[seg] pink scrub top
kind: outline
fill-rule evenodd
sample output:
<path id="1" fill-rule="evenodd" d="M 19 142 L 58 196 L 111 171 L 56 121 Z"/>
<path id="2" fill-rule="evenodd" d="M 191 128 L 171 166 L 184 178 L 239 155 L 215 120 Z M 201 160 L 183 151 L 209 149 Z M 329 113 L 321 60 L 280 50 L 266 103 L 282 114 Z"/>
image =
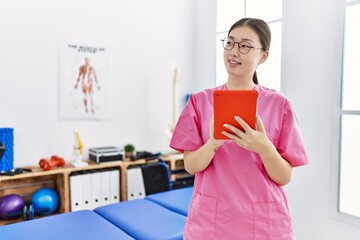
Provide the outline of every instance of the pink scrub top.
<path id="1" fill-rule="evenodd" d="M 195 174 L 194 190 L 184 231 L 184 239 L 249 240 L 290 240 L 295 239 L 293 231 L 292 214 L 287 198 L 281 186 L 277 184 L 270 179 L 258 154 L 244 149 L 230 141 L 225 141 L 216 152 L 210 165 L 204 170 Z M 285 159 L 294 167 L 308 164 L 308 158 L 298 123 L 290 102 L 284 95 L 279 92 L 258 85 L 253 88 L 259 92 L 258 113 L 262 120 L 269 138 L 276 148 L 281 156 Z M 186 150 L 193 151 L 204 145 L 209 138 L 209 131 L 210 121 L 213 116 L 213 89 L 226 89 L 225 84 L 221 86 L 192 94 L 178 120 L 170 145 L 174 149 L 182 152 Z"/>

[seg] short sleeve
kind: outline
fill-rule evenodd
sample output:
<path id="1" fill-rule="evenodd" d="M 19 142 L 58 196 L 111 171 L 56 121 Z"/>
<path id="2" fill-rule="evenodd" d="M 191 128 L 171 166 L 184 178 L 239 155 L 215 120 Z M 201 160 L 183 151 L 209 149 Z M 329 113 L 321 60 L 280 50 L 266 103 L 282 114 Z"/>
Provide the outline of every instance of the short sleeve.
<path id="1" fill-rule="evenodd" d="M 193 151 L 196 150 L 203 145 L 202 142 L 199 116 L 196 109 L 196 100 L 194 95 L 191 95 L 180 116 L 178 120 L 170 142 L 170 147 L 178 151 L 182 152 L 185 150 Z"/>
<path id="2" fill-rule="evenodd" d="M 284 107 L 284 111 L 281 131 L 278 144 L 277 149 L 280 155 L 285 159 L 294 167 L 305 165 L 309 163 L 308 157 L 303 139 L 301 133 L 300 127 L 297 120 L 295 113 L 293 110 L 290 102 L 286 100 Z"/>

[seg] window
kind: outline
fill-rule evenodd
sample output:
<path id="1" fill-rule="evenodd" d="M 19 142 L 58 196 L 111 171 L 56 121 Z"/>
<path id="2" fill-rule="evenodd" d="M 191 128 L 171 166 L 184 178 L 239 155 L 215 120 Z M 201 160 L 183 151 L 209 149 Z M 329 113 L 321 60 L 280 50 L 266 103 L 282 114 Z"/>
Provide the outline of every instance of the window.
<path id="1" fill-rule="evenodd" d="M 345 25 L 344 23 L 343 55 L 342 84 L 341 101 L 340 146 L 340 164 L 339 191 L 338 208 L 339 212 L 358 217 L 360 217 L 360 176 L 359 172 L 360 166 L 360 153 L 359 149 L 360 143 L 360 97 L 359 93 L 360 85 L 360 74 L 358 64 L 358 58 L 360 51 L 358 44 L 360 41 L 360 31 L 358 24 L 360 21 L 360 0 L 345 1 Z"/>
<path id="2" fill-rule="evenodd" d="M 216 86 L 227 82 L 227 73 L 223 61 L 223 49 L 220 40 L 226 37 L 228 29 L 238 20 L 244 17 L 253 17 L 262 19 L 268 23 L 272 33 L 272 37 L 270 49 L 270 54 L 265 64 L 260 65 L 257 70 L 257 72 L 260 84 L 273 89 L 280 90 L 281 84 L 281 51 L 282 29 L 282 0 L 221 0 L 217 0 L 217 23 L 216 46 Z"/>

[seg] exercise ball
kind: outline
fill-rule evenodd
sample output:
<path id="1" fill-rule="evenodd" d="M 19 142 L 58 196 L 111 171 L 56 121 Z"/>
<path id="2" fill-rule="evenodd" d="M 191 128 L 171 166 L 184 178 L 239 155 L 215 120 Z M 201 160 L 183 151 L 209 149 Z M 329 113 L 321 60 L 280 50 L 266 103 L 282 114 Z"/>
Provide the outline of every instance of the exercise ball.
<path id="1" fill-rule="evenodd" d="M 23 208 L 25 204 L 24 200 L 20 195 L 16 194 L 10 194 L 4 196 L 0 198 L 0 218 L 3 219 L 12 219 L 16 218 L 21 215 L 22 211 Z"/>
<path id="2" fill-rule="evenodd" d="M 31 202 L 36 214 L 41 215 L 46 215 L 51 214 L 56 211 L 59 205 L 59 196 L 57 192 L 54 189 L 50 188 L 42 188 L 33 193 L 33 194 L 31 198 Z"/>

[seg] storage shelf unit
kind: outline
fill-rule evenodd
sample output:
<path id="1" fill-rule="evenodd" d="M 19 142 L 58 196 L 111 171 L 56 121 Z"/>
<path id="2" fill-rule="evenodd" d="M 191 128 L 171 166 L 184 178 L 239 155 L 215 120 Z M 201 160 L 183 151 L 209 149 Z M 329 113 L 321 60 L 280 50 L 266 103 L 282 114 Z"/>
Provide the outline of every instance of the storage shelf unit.
<path id="1" fill-rule="evenodd" d="M 50 187 L 57 191 L 60 201 L 58 210 L 55 214 L 67 212 L 71 212 L 70 191 L 70 176 L 72 173 L 84 171 L 111 169 L 120 169 L 120 189 L 119 189 L 121 201 L 127 201 L 127 169 L 133 165 L 140 165 L 150 162 L 143 159 L 132 161 L 129 159 L 124 159 L 124 161 L 117 161 L 102 163 L 99 164 L 88 160 L 88 166 L 78 167 L 74 167 L 68 163 L 63 167 L 56 167 L 49 171 L 45 171 L 39 167 L 35 166 L 25 167 L 32 170 L 32 172 L 26 172 L 12 176 L 0 176 L 0 197 L 13 193 L 21 195 L 24 199 L 26 203 L 30 203 L 31 195 L 37 190 L 44 187 Z M 12 223 L 22 221 L 21 217 L 11 220 L 4 220 L 0 219 L 0 226 L 3 225 Z M 179 159 L 174 161 L 174 165 L 170 167 L 171 170 L 179 167 L 178 161 L 182 161 Z M 174 160 L 169 160 L 170 156 L 165 156 L 164 161 L 171 165 L 173 161 Z"/>
<path id="2" fill-rule="evenodd" d="M 89 166 L 79 167 L 75 167 L 67 163 L 64 167 L 58 167 L 46 172 L 41 168 L 32 166 L 30 167 L 25 167 L 32 170 L 32 172 L 27 172 L 13 176 L 0 176 L 0 197 L 10 194 L 18 194 L 23 197 L 26 203 L 30 203 L 32 194 L 38 189 L 46 187 L 52 188 L 57 191 L 59 198 L 59 206 L 56 213 L 68 212 L 71 210 L 70 205 L 70 190 L 69 177 L 71 173 L 79 171 L 112 168 L 122 169 L 122 165 L 121 162 L 112 162 L 100 164 L 89 162 Z M 0 226 L 11 223 L 17 222 L 22 220 L 21 217 L 10 220 L 4 220 L 0 219 Z"/>

